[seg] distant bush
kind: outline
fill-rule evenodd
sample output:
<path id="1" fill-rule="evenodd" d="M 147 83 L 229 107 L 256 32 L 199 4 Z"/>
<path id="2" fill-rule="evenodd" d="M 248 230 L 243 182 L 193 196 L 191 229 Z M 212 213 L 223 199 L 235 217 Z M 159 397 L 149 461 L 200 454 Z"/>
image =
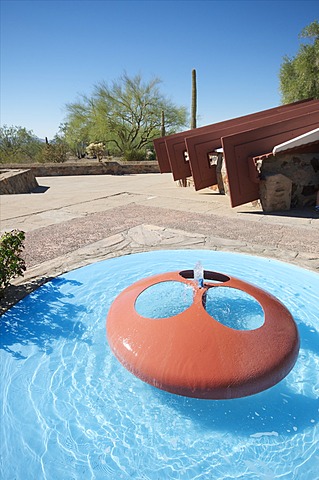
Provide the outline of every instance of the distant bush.
<path id="1" fill-rule="evenodd" d="M 5 125 L 0 128 L 0 163 L 28 163 L 34 161 L 34 158 L 38 155 L 41 150 L 42 144 L 40 140 L 34 135 L 32 131 L 29 131 L 22 127 L 18 126 L 10 126 Z"/>
<path id="2" fill-rule="evenodd" d="M 64 163 L 67 159 L 67 148 L 66 144 L 62 143 L 44 143 L 41 149 L 35 157 L 35 161 L 41 163 Z"/>
<path id="3" fill-rule="evenodd" d="M 129 150 L 124 153 L 124 159 L 127 161 L 138 162 L 147 160 L 146 159 L 146 154 L 145 150 L 141 150 L 133 149 L 131 150 Z"/>
<path id="4" fill-rule="evenodd" d="M 5 232 L 0 238 L 0 297 L 3 296 L 5 290 L 10 284 L 11 279 L 22 275 L 26 268 L 24 259 L 21 257 L 24 247 L 23 243 L 25 239 L 25 232 L 18 230 L 13 230 L 10 232 Z"/>

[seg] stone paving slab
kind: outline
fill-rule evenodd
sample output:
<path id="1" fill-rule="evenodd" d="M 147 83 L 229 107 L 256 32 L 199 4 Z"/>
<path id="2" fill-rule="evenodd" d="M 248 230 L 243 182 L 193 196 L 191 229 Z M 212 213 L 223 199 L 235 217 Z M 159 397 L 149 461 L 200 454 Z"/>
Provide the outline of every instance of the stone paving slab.
<path id="1" fill-rule="evenodd" d="M 246 242 L 235 240 L 223 239 L 219 237 L 208 237 L 202 234 L 191 233 L 180 230 L 143 224 L 129 229 L 95 242 L 73 250 L 63 255 L 59 255 L 35 265 L 29 268 L 24 276 L 14 281 L 14 285 L 22 285 L 37 282 L 40 278 L 42 283 L 47 279 L 55 277 L 64 273 L 91 263 L 119 256 L 153 250 L 166 249 L 203 249 L 225 251 L 266 257 L 292 263 L 307 268 L 314 269 L 313 258 L 308 254 L 301 254 L 296 251 L 291 251 L 275 248 L 266 248 L 262 246 L 251 245 Z"/>
<path id="2" fill-rule="evenodd" d="M 278 225 L 274 228 L 272 225 L 233 218 L 226 217 L 222 219 L 218 216 L 192 213 L 166 209 L 152 208 L 134 204 L 128 204 L 125 208 L 119 207 L 70 219 L 71 220 L 42 227 L 35 230 L 29 230 L 26 235 L 25 247 L 27 266 L 30 267 L 36 264 L 59 255 L 67 253 L 83 246 L 88 245 L 119 232 L 141 225 L 150 224 L 161 227 L 183 231 L 187 233 L 204 235 L 207 239 L 218 238 L 222 241 L 235 241 L 259 249 L 271 248 L 306 253 L 319 261 L 319 237 L 312 230 L 307 228 Z M 152 246 L 150 241 L 147 246 Z"/>

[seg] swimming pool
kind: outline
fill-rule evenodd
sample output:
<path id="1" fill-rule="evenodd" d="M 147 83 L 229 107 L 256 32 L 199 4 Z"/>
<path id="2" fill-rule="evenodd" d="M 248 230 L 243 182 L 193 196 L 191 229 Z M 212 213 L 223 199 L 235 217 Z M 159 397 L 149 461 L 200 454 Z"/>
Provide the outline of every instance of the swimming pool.
<path id="1" fill-rule="evenodd" d="M 317 479 L 319 467 L 318 441 L 319 401 L 319 277 L 316 273 L 277 261 L 252 256 L 200 250 L 149 252 L 111 259 L 72 271 L 49 282 L 17 304 L 1 318 L 1 395 L 3 418 L 1 425 L 1 470 L 4 479 L 139 479 L 143 480 L 182 479 Z M 192 399 L 167 393 L 142 382 L 123 368 L 112 354 L 106 340 L 105 319 L 111 303 L 124 288 L 143 277 L 163 272 L 193 268 L 199 260 L 205 269 L 219 271 L 251 282 L 273 294 L 290 310 L 298 326 L 301 342 L 299 357 L 294 368 L 287 377 L 271 389 L 246 398 L 221 401 Z"/>

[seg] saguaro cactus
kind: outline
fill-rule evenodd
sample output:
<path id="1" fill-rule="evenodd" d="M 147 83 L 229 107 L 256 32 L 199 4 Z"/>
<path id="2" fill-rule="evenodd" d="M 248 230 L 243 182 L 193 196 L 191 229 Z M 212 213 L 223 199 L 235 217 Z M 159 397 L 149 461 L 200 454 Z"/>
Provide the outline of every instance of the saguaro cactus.
<path id="1" fill-rule="evenodd" d="M 192 71 L 192 91 L 191 112 L 191 121 L 190 128 L 192 129 L 196 128 L 197 124 L 196 122 L 197 100 L 197 94 L 196 75 L 196 71 L 194 68 Z M 179 180 L 179 185 L 182 187 L 187 187 L 188 183 L 187 178 L 183 178 Z"/>
<path id="2" fill-rule="evenodd" d="M 165 117 L 164 110 L 162 110 L 161 113 L 161 136 L 164 137 L 165 135 Z"/>
<path id="3" fill-rule="evenodd" d="M 196 128 L 197 124 L 196 122 L 197 102 L 197 94 L 196 75 L 196 71 L 194 68 L 192 71 L 192 95 L 191 114 L 191 129 Z"/>

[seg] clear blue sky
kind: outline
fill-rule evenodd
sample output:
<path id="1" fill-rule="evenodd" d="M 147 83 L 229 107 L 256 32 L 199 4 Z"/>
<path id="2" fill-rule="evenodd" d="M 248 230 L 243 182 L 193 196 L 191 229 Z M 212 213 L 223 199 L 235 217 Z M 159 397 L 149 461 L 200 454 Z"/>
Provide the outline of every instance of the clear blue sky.
<path id="1" fill-rule="evenodd" d="M 194 67 L 197 71 L 198 105 L 198 126 L 207 124 L 273 107 L 280 104 L 279 80 L 278 75 L 283 57 L 296 55 L 300 44 L 299 33 L 306 26 L 319 17 L 319 1 L 199 1 L 120 1 L 49 1 L 17 1 L 1 0 L 1 124 L 24 126 L 42 138 L 52 138 L 65 118 L 65 104 L 77 100 L 80 93 L 90 95 L 93 86 L 101 81 L 111 82 L 119 78 L 125 70 L 131 77 L 139 72 L 146 81 L 155 76 L 162 80 L 161 91 L 176 104 L 190 108 L 191 96 L 191 72 Z"/>

